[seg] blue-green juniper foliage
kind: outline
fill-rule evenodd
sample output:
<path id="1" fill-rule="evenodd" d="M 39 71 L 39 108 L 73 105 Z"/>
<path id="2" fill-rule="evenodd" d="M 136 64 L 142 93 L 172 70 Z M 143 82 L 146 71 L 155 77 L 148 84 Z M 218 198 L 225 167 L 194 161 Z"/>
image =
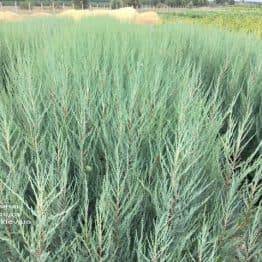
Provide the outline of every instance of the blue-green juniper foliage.
<path id="1" fill-rule="evenodd" d="M 262 163 L 261 154 L 262 122 L 262 42 L 252 37 L 194 26 L 166 25 L 156 27 L 129 25 L 101 18 L 84 20 L 76 23 L 66 19 L 35 20 L 0 25 L 0 203 L 19 206 L 16 211 L 19 215 L 15 224 L 4 223 L 4 208 L 1 209 L 0 240 L 1 261 L 157 261 L 258 261 L 261 257 L 261 208 L 260 204 Z M 24 220 L 32 224 L 17 222 Z"/>

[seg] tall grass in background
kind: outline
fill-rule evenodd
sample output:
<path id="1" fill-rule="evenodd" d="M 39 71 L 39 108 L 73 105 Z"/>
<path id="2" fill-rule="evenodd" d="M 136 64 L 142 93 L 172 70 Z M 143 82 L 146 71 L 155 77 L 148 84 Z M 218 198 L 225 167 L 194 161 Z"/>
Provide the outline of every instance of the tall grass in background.
<path id="1" fill-rule="evenodd" d="M 1 203 L 18 204 L 21 217 L 32 221 L 31 225 L 0 225 L 0 247 L 1 261 L 257 261 L 261 255 L 261 208 L 259 204 L 261 171 L 262 109 L 261 105 L 262 85 L 262 41 L 239 35 L 195 27 L 167 25 L 156 27 L 122 24 L 106 19 L 88 19 L 75 24 L 68 20 L 54 20 L 42 20 L 0 25 L 0 182 Z"/>

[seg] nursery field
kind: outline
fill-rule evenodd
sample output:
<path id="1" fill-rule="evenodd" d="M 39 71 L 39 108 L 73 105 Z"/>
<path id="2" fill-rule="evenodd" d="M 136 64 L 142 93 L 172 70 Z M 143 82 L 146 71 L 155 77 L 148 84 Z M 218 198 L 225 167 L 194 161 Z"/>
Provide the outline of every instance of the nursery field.
<path id="1" fill-rule="evenodd" d="M 182 24 L 140 25 L 121 23 L 113 19 L 92 17 L 74 22 L 66 18 L 39 19 L 0 24 L 0 249 L 1 261 L 76 261 L 150 261 L 154 262 L 171 261 L 259 261 L 262 255 L 261 240 L 262 104 L 262 41 L 255 36 L 229 32 L 209 27 Z"/>
<path id="2" fill-rule="evenodd" d="M 256 35 L 257 37 L 262 38 L 262 7 L 247 7 L 235 6 L 237 7 L 232 7 L 210 8 L 210 10 L 192 9 L 179 10 L 179 11 L 171 13 L 162 13 L 165 22 L 181 23 L 186 24 L 197 24 L 215 27 L 225 29 L 231 31 L 238 31 Z"/>
<path id="3" fill-rule="evenodd" d="M 43 12 L 43 10 L 37 11 L 18 12 L 6 11 L 0 12 L 0 23 L 21 22 L 26 20 L 43 19 L 52 19 L 56 18 L 71 19 L 71 22 L 76 22 L 88 18 L 98 17 L 102 18 L 106 17 L 112 19 L 112 18 L 119 21 L 137 24 L 147 24 L 154 25 L 161 24 L 161 20 L 158 14 L 154 11 L 149 11 L 139 12 L 135 9 L 131 7 L 124 7 L 126 8 L 112 9 L 92 9 L 90 10 L 86 9 L 82 10 L 72 9 L 68 9 L 56 12 Z"/>

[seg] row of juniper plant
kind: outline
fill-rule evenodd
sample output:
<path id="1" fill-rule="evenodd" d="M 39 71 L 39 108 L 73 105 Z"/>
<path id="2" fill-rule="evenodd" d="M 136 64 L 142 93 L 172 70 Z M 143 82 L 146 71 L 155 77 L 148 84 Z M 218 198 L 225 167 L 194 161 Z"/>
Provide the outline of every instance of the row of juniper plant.
<path id="1" fill-rule="evenodd" d="M 13 224 L 5 223 L 5 216 L 10 210 L 1 210 L 0 239 L 1 261 L 258 261 L 261 256 L 261 207 L 260 202 L 262 165 L 261 152 L 262 122 L 261 92 L 262 84 L 262 41 L 238 34 L 231 34 L 195 26 L 167 25 L 156 27 L 123 24 L 103 18 L 85 20 L 75 23 L 66 19 L 37 20 L 0 25 L 0 203 L 17 205 L 18 216 Z M 27 225 L 20 221 L 31 221 Z"/>

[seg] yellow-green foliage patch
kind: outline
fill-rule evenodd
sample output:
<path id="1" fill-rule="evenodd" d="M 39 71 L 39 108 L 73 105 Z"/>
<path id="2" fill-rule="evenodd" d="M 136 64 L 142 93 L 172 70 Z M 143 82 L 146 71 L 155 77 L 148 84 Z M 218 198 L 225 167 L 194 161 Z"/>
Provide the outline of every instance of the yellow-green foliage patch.
<path id="1" fill-rule="evenodd" d="M 225 29 L 232 31 L 237 31 L 249 33 L 254 34 L 262 39 L 262 7 L 226 7 L 215 11 L 187 11 L 180 13 L 174 13 L 171 15 L 163 15 L 166 22 L 171 22 L 191 24 L 200 24 L 219 27 Z"/>

